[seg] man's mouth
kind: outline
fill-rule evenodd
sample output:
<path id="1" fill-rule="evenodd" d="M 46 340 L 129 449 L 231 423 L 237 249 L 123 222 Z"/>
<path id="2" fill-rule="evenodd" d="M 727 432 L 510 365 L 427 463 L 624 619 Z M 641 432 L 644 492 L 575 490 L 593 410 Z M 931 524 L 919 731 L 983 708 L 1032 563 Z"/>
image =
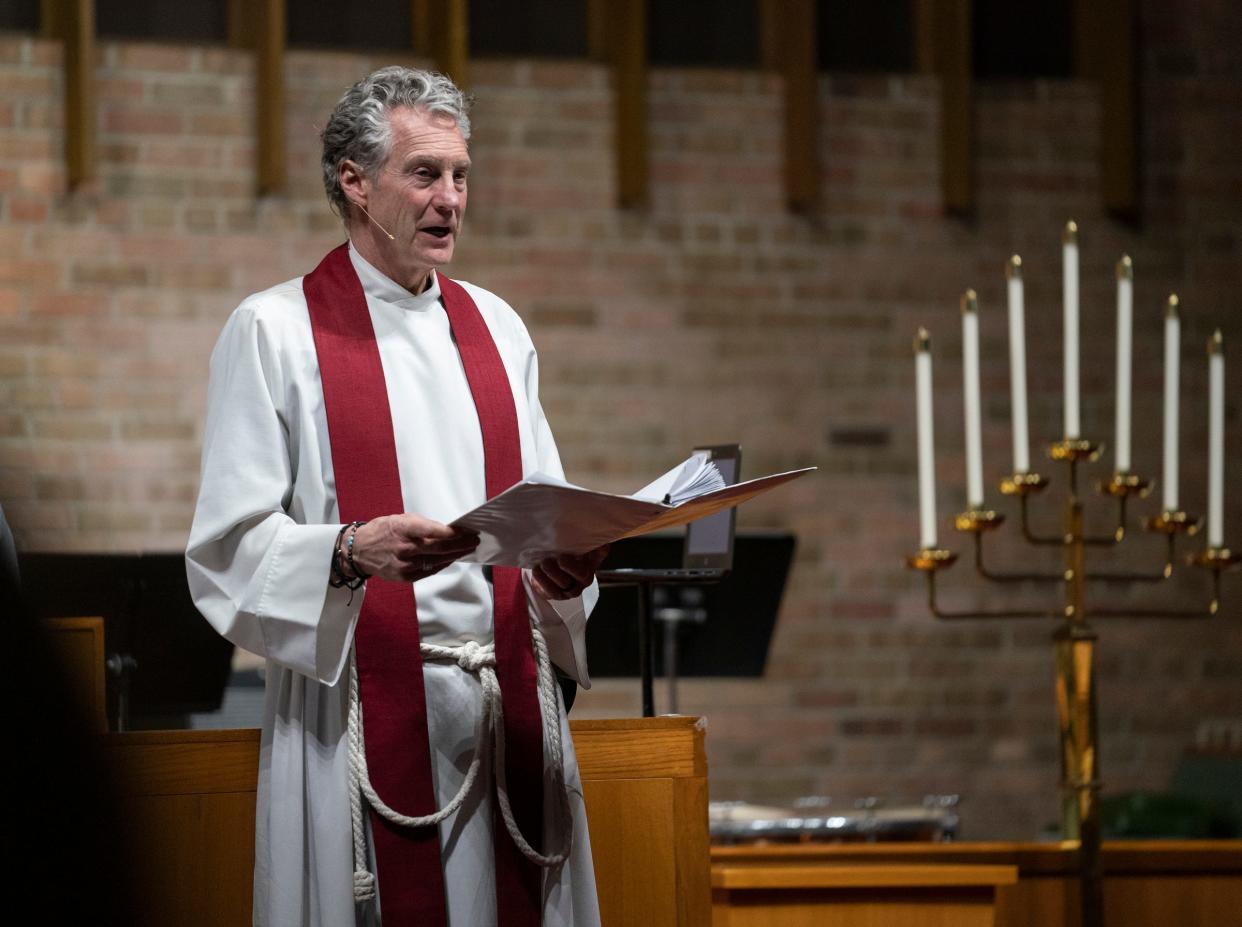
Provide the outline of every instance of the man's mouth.
<path id="1" fill-rule="evenodd" d="M 429 234 L 437 238 L 443 239 L 451 233 L 450 227 L 446 226 L 430 226 L 419 229 L 419 231 Z"/>

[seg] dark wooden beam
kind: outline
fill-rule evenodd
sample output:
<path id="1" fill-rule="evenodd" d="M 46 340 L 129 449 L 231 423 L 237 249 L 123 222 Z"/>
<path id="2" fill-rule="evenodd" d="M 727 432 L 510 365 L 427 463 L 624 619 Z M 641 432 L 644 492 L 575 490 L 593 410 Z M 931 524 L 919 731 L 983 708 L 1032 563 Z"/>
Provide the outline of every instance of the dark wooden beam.
<path id="1" fill-rule="evenodd" d="M 412 48 L 416 55 L 429 58 L 433 56 L 433 8 L 434 0 L 411 0 L 411 12 Z"/>
<path id="2" fill-rule="evenodd" d="M 913 32 L 913 59 L 917 73 L 928 75 L 936 74 L 936 33 L 935 24 L 936 20 L 937 0 L 912 0 Z"/>
<path id="3" fill-rule="evenodd" d="M 813 0 L 788 0 L 780 4 L 764 0 L 770 11 L 762 16 L 764 41 L 779 50 L 778 70 L 784 82 L 784 178 L 787 206 L 794 212 L 808 214 L 816 212 L 820 204 L 820 175 L 818 151 L 819 120 L 818 59 L 816 4 Z M 773 7 L 779 7 L 779 13 L 772 13 Z"/>
<path id="4" fill-rule="evenodd" d="M 287 184 L 285 127 L 284 58 L 286 30 L 285 17 L 285 0 L 253 0 L 255 18 L 257 143 L 258 191 L 260 195 L 278 195 L 286 192 Z"/>
<path id="5" fill-rule="evenodd" d="M 941 185 L 943 206 L 948 213 L 962 215 L 969 214 L 974 208 L 974 189 L 973 150 L 974 146 L 973 107 L 972 0 L 935 0 L 933 65 L 940 82 L 941 116 Z"/>
<path id="6" fill-rule="evenodd" d="M 1100 9 L 1100 0 L 1072 0 L 1071 14 L 1072 18 L 1072 55 L 1074 75 L 1080 79 L 1090 80 L 1096 78 L 1097 53 L 1100 43 L 1099 28 L 1101 24 Z"/>
<path id="7" fill-rule="evenodd" d="M 257 45 L 258 9 L 253 0 L 227 0 L 226 13 L 226 25 L 227 43 L 231 48 L 246 49 L 254 49 Z"/>
<path id="8" fill-rule="evenodd" d="M 648 82 L 646 0 L 615 0 L 610 6 L 612 23 L 611 38 L 613 54 L 615 128 L 615 146 L 617 162 L 617 189 L 619 205 L 628 208 L 645 206 L 648 200 L 649 169 L 647 86 Z"/>
<path id="9" fill-rule="evenodd" d="M 587 53 L 590 60 L 598 62 L 607 62 L 611 60 L 610 23 L 610 0 L 587 0 Z"/>
<path id="10" fill-rule="evenodd" d="M 412 0 L 411 11 L 412 43 L 416 54 L 431 58 L 433 68 L 449 76 L 460 87 L 465 88 L 469 82 L 469 0 Z"/>
<path id="11" fill-rule="evenodd" d="M 760 65 L 762 69 L 772 71 L 781 71 L 784 38 L 783 17 L 783 4 L 778 0 L 758 0 L 758 34 Z"/>
<path id="12" fill-rule="evenodd" d="M 1078 5 L 1093 7 L 1092 35 L 1096 38 L 1090 43 L 1091 60 L 1086 75 L 1098 81 L 1100 102 L 1100 174 L 1101 192 L 1105 208 L 1113 217 L 1134 222 L 1139 218 L 1139 151 L 1136 7 L 1135 0 L 1106 0 L 1091 4 L 1078 0 Z"/>
<path id="13" fill-rule="evenodd" d="M 95 38 L 95 0 L 41 0 L 41 28 L 43 36 L 63 41 L 64 101 L 64 131 L 67 186 L 74 190 L 98 177 L 96 149 L 96 101 L 94 71 L 96 53 Z"/>

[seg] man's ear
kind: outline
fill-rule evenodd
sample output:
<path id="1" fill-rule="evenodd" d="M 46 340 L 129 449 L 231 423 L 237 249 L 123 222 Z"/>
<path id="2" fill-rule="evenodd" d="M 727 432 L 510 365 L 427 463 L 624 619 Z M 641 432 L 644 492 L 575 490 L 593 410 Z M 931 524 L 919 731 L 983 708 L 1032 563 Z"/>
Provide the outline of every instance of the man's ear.
<path id="1" fill-rule="evenodd" d="M 366 176 L 358 166 L 358 165 L 350 160 L 343 160 L 338 167 L 338 181 L 347 199 L 353 204 L 365 206 L 367 201 L 369 189 Z"/>

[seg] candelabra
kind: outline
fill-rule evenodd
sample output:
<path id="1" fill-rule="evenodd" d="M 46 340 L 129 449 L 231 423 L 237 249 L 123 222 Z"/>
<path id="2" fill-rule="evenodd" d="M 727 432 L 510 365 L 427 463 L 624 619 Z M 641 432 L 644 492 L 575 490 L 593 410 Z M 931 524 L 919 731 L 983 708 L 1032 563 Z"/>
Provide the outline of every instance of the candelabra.
<path id="1" fill-rule="evenodd" d="M 1164 537 L 1163 563 L 1147 572 L 1088 569 L 1088 552 L 1121 546 L 1131 532 L 1132 500 L 1146 498 L 1154 482 L 1129 471 L 1129 289 L 1132 270 L 1128 257 L 1119 264 L 1118 406 L 1118 433 L 1117 466 L 1111 478 L 1096 484 L 1099 493 L 1115 502 L 1115 525 L 1110 533 L 1089 534 L 1084 523 L 1084 501 L 1079 484 L 1086 466 L 1099 460 L 1103 446 L 1078 435 L 1076 226 L 1069 223 L 1067 237 L 1066 298 L 1066 438 L 1050 445 L 1047 455 L 1065 471 L 1064 527 L 1060 533 L 1041 532 L 1031 522 L 1032 499 L 1048 490 L 1051 480 L 1030 469 L 1027 451 L 1020 259 L 1009 262 L 1010 294 L 1011 383 L 1013 390 L 1015 471 L 1000 482 L 1000 492 L 1016 501 L 1021 538 L 1030 546 L 1061 549 L 1063 567 L 1060 571 L 1018 572 L 990 568 L 984 555 L 985 537 L 1003 526 L 1005 515 L 984 506 L 980 454 L 977 299 L 972 290 L 962 299 L 967 461 L 967 509 L 955 517 L 955 530 L 971 537 L 975 573 L 988 583 L 1062 586 L 1064 598 L 1041 609 L 955 610 L 943 608 L 937 598 L 937 576 L 956 562 L 957 555 L 936 543 L 932 454 L 930 338 L 923 329 L 916 340 L 921 534 L 920 550 L 907 558 L 907 566 L 925 574 L 929 609 L 937 619 L 1055 618 L 1055 696 L 1060 738 L 1062 831 L 1064 839 L 1078 841 L 1083 927 L 1101 927 L 1103 922 L 1098 797 L 1101 790 L 1094 668 L 1096 633 L 1089 620 L 1118 617 L 1186 619 L 1211 617 L 1219 611 L 1222 573 L 1242 560 L 1222 542 L 1223 452 L 1223 339 L 1217 331 L 1209 344 L 1211 393 L 1209 408 L 1210 456 L 1209 472 L 1210 508 L 1207 542 L 1198 552 L 1179 560 L 1184 540 L 1198 534 L 1202 520 L 1178 507 L 1176 493 L 1176 350 L 1166 350 L 1165 453 L 1165 492 L 1161 512 L 1142 521 L 1145 530 Z M 1211 597 L 1199 608 L 1123 608 L 1098 605 L 1086 595 L 1090 583 L 1163 585 L 1173 579 L 1182 561 L 1210 573 Z M 1170 297 L 1167 318 L 1176 320 L 1177 297 Z"/>

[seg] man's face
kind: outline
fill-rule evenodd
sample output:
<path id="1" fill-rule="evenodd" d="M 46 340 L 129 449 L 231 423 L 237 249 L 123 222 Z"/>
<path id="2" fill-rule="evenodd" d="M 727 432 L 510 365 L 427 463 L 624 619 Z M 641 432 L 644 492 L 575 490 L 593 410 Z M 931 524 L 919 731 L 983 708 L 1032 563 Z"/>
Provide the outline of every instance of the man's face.
<path id="1" fill-rule="evenodd" d="M 448 263 L 453 256 L 456 239 L 460 232 L 467 199 L 467 174 L 471 163 L 466 143 L 453 118 L 403 106 L 389 112 L 392 143 L 387 163 L 374 176 L 364 181 L 367 197 L 366 209 L 394 240 L 379 239 L 386 266 L 379 268 L 412 291 L 420 290 L 430 270 Z"/>

